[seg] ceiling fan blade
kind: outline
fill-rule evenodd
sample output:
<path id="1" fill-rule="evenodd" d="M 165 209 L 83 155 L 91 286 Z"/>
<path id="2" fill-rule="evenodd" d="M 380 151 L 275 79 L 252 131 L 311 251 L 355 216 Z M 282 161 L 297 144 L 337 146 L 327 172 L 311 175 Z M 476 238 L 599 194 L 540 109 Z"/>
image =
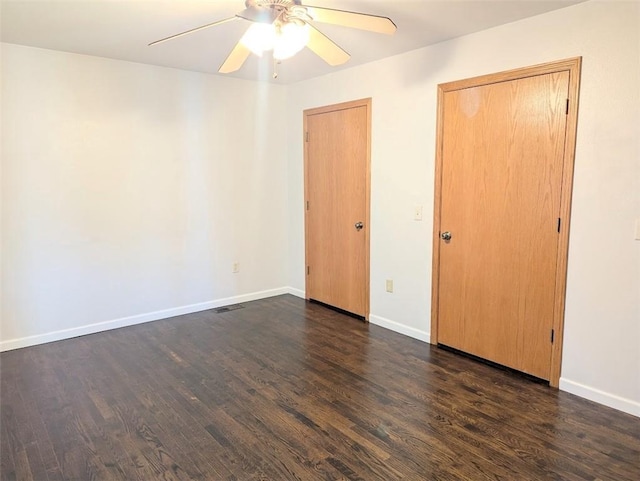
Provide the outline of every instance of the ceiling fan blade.
<path id="1" fill-rule="evenodd" d="M 310 24 L 310 36 L 307 47 L 315 53 L 331 66 L 341 65 L 350 59 L 350 55 L 330 39 Z"/>
<path id="2" fill-rule="evenodd" d="M 305 5 L 307 12 L 314 21 L 364 30 L 391 35 L 398 29 L 391 19 L 385 17 L 360 13 Z"/>
<path id="3" fill-rule="evenodd" d="M 171 40 L 175 39 L 182 36 L 186 35 L 221 24 L 238 19 L 238 16 L 227 18 L 222 20 L 211 23 L 194 28 L 177 34 L 149 43 L 148 46 L 151 46 Z"/>
<path id="4" fill-rule="evenodd" d="M 229 73 L 234 72 L 240 69 L 246 60 L 249 56 L 251 52 L 240 40 L 236 45 L 221 66 L 218 71 L 220 73 Z"/>

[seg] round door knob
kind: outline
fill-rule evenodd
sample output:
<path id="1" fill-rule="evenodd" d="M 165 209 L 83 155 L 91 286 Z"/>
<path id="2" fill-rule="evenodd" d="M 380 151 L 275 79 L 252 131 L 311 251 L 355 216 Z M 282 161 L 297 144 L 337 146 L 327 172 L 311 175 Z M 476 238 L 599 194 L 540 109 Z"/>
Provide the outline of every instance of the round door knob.
<path id="1" fill-rule="evenodd" d="M 355 223 L 355 226 L 356 230 L 360 231 L 363 227 L 364 226 L 362 222 L 359 222 Z"/>
<path id="2" fill-rule="evenodd" d="M 446 231 L 441 234 L 441 236 L 442 240 L 446 241 L 450 241 L 452 237 L 452 236 L 451 232 L 447 231 Z"/>

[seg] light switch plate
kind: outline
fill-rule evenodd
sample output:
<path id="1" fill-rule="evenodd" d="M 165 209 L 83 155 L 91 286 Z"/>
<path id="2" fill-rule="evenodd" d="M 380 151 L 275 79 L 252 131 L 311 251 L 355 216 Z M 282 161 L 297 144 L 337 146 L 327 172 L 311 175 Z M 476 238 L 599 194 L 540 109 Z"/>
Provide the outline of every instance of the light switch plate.
<path id="1" fill-rule="evenodd" d="M 423 217 L 423 206 L 421 205 L 416 205 L 414 209 L 414 220 L 417 221 L 422 221 Z"/>
<path id="2" fill-rule="evenodd" d="M 386 279 L 386 291 L 390 293 L 393 293 L 393 280 L 388 279 L 387 281 Z"/>

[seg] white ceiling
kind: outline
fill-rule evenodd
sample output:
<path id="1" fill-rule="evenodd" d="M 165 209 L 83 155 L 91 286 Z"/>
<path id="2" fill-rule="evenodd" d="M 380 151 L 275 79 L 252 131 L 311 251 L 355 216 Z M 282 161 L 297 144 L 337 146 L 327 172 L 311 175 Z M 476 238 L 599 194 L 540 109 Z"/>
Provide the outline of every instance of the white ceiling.
<path id="1" fill-rule="evenodd" d="M 215 73 L 249 24 L 243 20 L 224 24 L 151 47 L 146 46 L 150 42 L 204 24 L 232 16 L 244 8 L 244 0 L 1 0 L 1 41 L 5 42 L 209 73 Z M 280 65 L 277 83 L 290 83 L 326 74 L 334 70 L 368 62 L 578 3 L 583 0 L 309 0 L 310 5 L 368 13 L 390 17 L 398 27 L 397 34 L 390 36 L 323 24 L 315 25 L 352 55 L 351 60 L 341 67 L 330 67 L 307 49 Z M 237 78 L 271 80 L 272 62 L 252 55 L 240 71 L 228 75 Z"/>

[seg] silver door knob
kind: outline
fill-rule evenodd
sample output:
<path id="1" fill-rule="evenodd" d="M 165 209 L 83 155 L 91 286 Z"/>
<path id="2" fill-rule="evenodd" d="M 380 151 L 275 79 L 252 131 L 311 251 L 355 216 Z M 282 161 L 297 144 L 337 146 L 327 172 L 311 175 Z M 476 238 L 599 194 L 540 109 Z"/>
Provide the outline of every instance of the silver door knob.
<path id="1" fill-rule="evenodd" d="M 446 231 L 441 234 L 441 239 L 445 241 L 450 241 L 452 237 L 452 236 L 451 232 L 447 231 Z"/>
<path id="2" fill-rule="evenodd" d="M 359 222 L 355 223 L 355 226 L 356 230 L 360 231 L 363 227 L 364 226 L 362 222 Z"/>

